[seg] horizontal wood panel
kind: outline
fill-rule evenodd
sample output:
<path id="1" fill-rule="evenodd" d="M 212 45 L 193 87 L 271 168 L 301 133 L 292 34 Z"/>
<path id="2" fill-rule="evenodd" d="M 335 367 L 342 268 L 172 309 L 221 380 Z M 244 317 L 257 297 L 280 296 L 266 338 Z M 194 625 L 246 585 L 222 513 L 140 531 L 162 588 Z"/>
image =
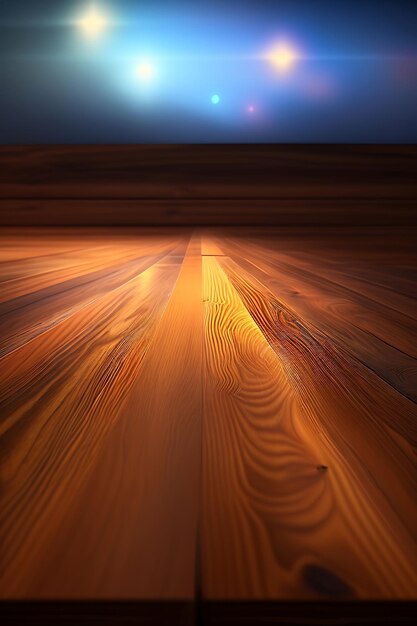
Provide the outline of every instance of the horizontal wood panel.
<path id="1" fill-rule="evenodd" d="M 172 601 L 166 602 L 110 601 L 39 601 L 9 602 L 4 600 L 0 605 L 0 612 L 3 626 L 75 626 L 94 626 L 98 625 L 103 626 L 192 626 L 196 625 L 195 616 L 195 607 L 193 602 Z"/>
<path id="2" fill-rule="evenodd" d="M 417 602 L 339 602 L 335 603 L 321 602 L 242 602 L 218 603 L 200 602 L 193 603 L 169 602 L 139 602 L 135 601 L 113 602 L 7 602 L 0 605 L 3 626 L 94 626 L 98 624 L 105 626 L 210 626 L 295 626 L 357 626 L 372 625 L 389 626 L 402 626 L 414 624 L 417 616 Z"/>
<path id="3" fill-rule="evenodd" d="M 0 210 L 2 226 L 159 226 L 201 226 L 212 225 L 233 226 L 237 225 L 246 226 L 268 225 L 275 226 L 308 226 L 351 225 L 370 226 L 374 224 L 389 226 L 394 225 L 405 225 L 413 221 L 416 210 L 416 202 L 409 200 L 399 203 L 398 198 L 389 198 L 366 200 L 288 198 L 284 199 L 249 198 L 187 199 L 93 199 L 89 200 L 83 199 L 0 199 Z"/>
<path id="4" fill-rule="evenodd" d="M 258 145 L 29 146 L 4 146 L 0 148 L 0 225 L 154 225 L 303 224 L 368 224 L 376 221 L 383 224 L 404 224 L 411 220 L 416 209 L 417 187 L 417 146 Z"/>
<path id="5" fill-rule="evenodd" d="M 409 602 L 340 602 L 256 602 L 204 603 L 201 610 L 202 619 L 201 626 L 267 626 L 335 626 L 376 625 L 380 626 L 414 624 L 417 614 L 417 603 Z"/>

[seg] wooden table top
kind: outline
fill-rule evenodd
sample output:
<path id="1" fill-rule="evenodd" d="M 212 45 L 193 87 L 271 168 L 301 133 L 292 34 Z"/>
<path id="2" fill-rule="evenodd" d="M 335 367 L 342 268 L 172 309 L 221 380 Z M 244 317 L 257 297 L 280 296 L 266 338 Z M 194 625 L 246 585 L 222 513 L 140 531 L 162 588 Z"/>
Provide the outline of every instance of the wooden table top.
<path id="1" fill-rule="evenodd" d="M 416 534 L 417 353 L 415 232 L 409 229 L 332 229 L 189 230 L 5 229 L 0 239 L 1 400 L 1 592 L 3 599 L 195 601 L 302 601 L 410 600 L 417 599 Z"/>

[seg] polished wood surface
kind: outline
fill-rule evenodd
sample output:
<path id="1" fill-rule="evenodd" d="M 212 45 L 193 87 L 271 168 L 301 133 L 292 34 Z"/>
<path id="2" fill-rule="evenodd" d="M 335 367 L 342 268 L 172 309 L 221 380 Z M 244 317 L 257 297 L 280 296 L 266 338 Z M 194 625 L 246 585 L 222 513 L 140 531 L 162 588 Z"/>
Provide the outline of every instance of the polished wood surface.
<path id="1" fill-rule="evenodd" d="M 417 464 L 416 233 L 411 228 L 369 229 L 168 230 L 4 229 L 1 239 L 0 260 L 1 299 L 1 428 L 0 587 L 3 598 L 176 600 L 187 603 L 197 597 L 205 601 L 417 599 Z"/>
<path id="2" fill-rule="evenodd" d="M 18 226 L 167 225 L 175 226 L 206 225 L 369 225 L 407 224 L 414 220 L 417 194 L 417 147 L 412 145 L 297 145 L 262 144 L 213 145 L 102 145 L 0 146 L 0 225 Z"/>

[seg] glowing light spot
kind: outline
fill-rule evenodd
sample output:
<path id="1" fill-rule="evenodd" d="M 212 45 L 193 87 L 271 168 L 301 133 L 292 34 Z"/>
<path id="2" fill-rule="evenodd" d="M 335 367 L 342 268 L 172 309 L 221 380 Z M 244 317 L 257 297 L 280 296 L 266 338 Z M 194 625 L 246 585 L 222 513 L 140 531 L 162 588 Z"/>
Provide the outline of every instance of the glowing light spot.
<path id="1" fill-rule="evenodd" d="M 248 113 L 251 114 L 255 113 L 255 109 L 254 105 L 249 105 L 247 108 Z"/>
<path id="2" fill-rule="evenodd" d="M 138 64 L 136 73 L 139 79 L 143 81 L 147 81 L 151 79 L 154 75 L 155 71 L 154 72 L 154 67 L 152 65 L 149 61 L 143 61 Z"/>
<path id="3" fill-rule="evenodd" d="M 268 53 L 267 58 L 272 65 L 279 71 L 285 73 L 292 69 L 295 64 L 299 58 L 298 54 L 293 48 L 286 44 L 282 43 L 276 46 Z"/>
<path id="4" fill-rule="evenodd" d="M 102 13 L 98 10 L 96 6 L 92 5 L 87 13 L 83 17 L 78 20 L 78 25 L 80 29 L 84 32 L 84 34 L 91 38 L 95 38 L 102 34 L 108 25 L 108 18 Z"/>
<path id="5" fill-rule="evenodd" d="M 215 94 L 211 97 L 211 101 L 213 105 L 216 105 L 220 103 L 220 99 L 219 95 Z"/>

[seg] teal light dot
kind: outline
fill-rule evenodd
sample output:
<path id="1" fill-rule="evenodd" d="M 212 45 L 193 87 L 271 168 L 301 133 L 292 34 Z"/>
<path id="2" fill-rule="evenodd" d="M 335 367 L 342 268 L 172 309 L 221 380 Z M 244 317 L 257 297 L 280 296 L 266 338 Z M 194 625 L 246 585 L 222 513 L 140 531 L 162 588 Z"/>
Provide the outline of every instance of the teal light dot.
<path id="1" fill-rule="evenodd" d="M 216 94 L 212 96 L 211 99 L 212 104 L 215 105 L 219 104 L 220 100 L 220 99 L 219 95 Z"/>

